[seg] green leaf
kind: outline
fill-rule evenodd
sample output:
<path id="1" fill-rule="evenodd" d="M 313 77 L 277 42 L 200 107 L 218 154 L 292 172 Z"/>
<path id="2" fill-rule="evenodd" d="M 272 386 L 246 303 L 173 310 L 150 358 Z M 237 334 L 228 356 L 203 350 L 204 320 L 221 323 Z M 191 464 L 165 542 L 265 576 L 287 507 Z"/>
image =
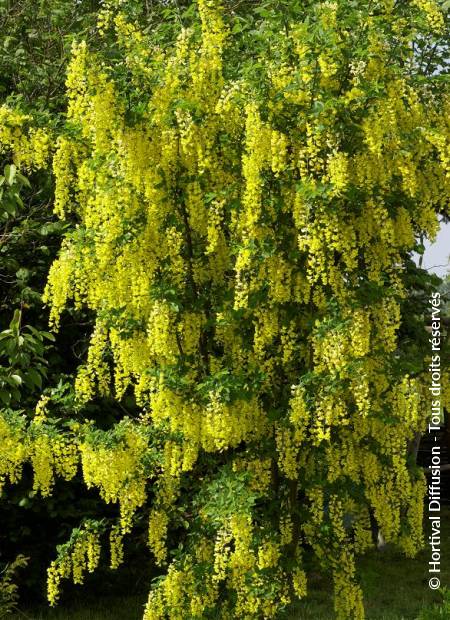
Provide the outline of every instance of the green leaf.
<path id="1" fill-rule="evenodd" d="M 13 196 L 16 202 L 19 206 L 23 208 L 24 206 L 24 204 L 18 192 L 14 192 Z"/>
<path id="2" fill-rule="evenodd" d="M 52 342 L 56 342 L 54 341 L 56 340 L 54 335 L 48 332 L 43 331 L 39 332 L 41 333 L 42 337 Z"/>
<path id="3" fill-rule="evenodd" d="M 42 377 L 40 373 L 36 370 L 32 368 L 30 369 L 29 369 L 25 376 L 25 381 L 29 384 L 33 385 L 39 388 L 40 390 L 42 387 Z"/>
<path id="4" fill-rule="evenodd" d="M 11 396 L 10 392 L 2 388 L 0 388 L 0 401 L 4 403 L 5 405 L 9 405 L 9 404 L 11 400 Z"/>
<path id="5" fill-rule="evenodd" d="M 15 310 L 14 314 L 9 326 L 11 330 L 16 331 L 17 331 L 20 325 L 21 315 L 21 311 L 17 309 L 18 310 Z"/>
<path id="6" fill-rule="evenodd" d="M 16 176 L 17 180 L 19 180 L 22 185 L 30 189 L 31 189 L 31 184 L 27 178 L 19 172 L 16 172 Z"/>
<path id="7" fill-rule="evenodd" d="M 14 164 L 10 164 L 5 166 L 4 171 L 4 175 L 7 182 L 10 186 L 13 185 L 15 179 L 16 173 L 17 170 L 15 165 Z"/>
<path id="8" fill-rule="evenodd" d="M 12 216 L 15 216 L 16 212 L 16 205 L 10 200 L 5 200 L 3 203 L 3 208 L 6 212 L 7 213 Z"/>

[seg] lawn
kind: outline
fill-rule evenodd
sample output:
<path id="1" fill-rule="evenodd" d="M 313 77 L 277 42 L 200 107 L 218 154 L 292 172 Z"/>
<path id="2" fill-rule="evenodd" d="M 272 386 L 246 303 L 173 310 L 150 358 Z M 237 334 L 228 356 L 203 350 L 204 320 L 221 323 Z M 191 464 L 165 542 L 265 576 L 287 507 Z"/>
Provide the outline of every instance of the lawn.
<path id="1" fill-rule="evenodd" d="M 431 606 L 440 600 L 440 595 L 430 590 L 428 586 L 427 570 L 429 558 L 428 547 L 414 560 L 405 558 L 393 549 L 387 548 L 381 552 L 373 552 L 359 559 L 361 582 L 364 589 L 367 620 L 416 620 L 421 610 Z M 68 607 L 61 606 L 54 610 L 45 609 L 39 610 L 24 609 L 8 617 L 15 620 L 141 620 L 146 596 L 128 596 L 94 600 L 90 598 L 82 599 Z M 283 620 L 330 620 L 334 619 L 332 600 L 332 590 L 330 580 L 317 574 L 311 581 L 308 599 L 299 603 L 283 616 Z M 442 512 L 442 533 L 441 584 L 450 588 L 450 508 Z"/>
<path id="2" fill-rule="evenodd" d="M 61 605 L 55 609 L 49 609 L 45 608 L 37 610 L 25 609 L 7 617 L 16 620 L 142 620 L 143 612 L 143 606 L 145 602 L 146 596 L 131 596 L 127 597 L 109 597 L 106 599 L 99 599 L 95 600 L 90 597 L 84 601 L 80 599 L 68 608 Z"/>
<path id="3" fill-rule="evenodd" d="M 441 596 L 428 587 L 428 574 L 429 548 L 424 549 L 414 560 L 407 559 L 395 550 L 387 548 L 380 552 L 372 552 L 359 559 L 359 565 L 362 585 L 364 593 L 367 620 L 415 620 L 423 608 L 430 607 L 441 600 Z M 333 612 L 331 582 L 319 577 L 311 584 L 309 597 L 298 604 L 285 617 L 290 620 L 330 620 L 334 617 Z M 442 545 L 441 566 L 441 585 L 450 587 L 450 509 L 442 510 L 442 524 L 441 541 Z"/>

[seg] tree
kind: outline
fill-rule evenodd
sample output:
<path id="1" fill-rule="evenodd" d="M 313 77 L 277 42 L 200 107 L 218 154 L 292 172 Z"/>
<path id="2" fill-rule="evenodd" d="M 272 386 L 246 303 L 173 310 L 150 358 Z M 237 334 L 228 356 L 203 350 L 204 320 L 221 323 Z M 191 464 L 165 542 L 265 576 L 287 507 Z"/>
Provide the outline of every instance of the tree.
<path id="1" fill-rule="evenodd" d="M 86 313 L 67 313 L 64 322 L 64 334 L 51 344 L 48 332 L 48 310 L 44 308 L 41 297 L 48 271 L 61 243 L 61 234 L 71 223 L 58 221 L 53 212 L 53 181 L 50 169 L 27 170 L 26 179 L 11 163 L 11 151 L 4 148 L 0 161 L 0 245 L 0 407 L 9 408 L 9 417 L 31 419 L 41 398 L 40 406 L 50 398 L 47 415 L 62 422 L 65 418 L 95 416 L 99 424 L 111 423 L 119 406 L 110 401 L 97 399 L 79 412 L 74 411 L 71 374 L 85 351 L 91 324 Z M 0 2 L 0 97 L 21 113 L 15 118 L 29 118 L 35 127 L 51 122 L 54 127 L 65 107 L 65 77 L 73 36 L 87 36 L 95 45 L 96 4 L 92 2 L 38 2 L 23 0 L 16 2 Z M 54 554 L 55 545 L 64 542 L 83 516 L 100 515 L 110 509 L 83 487 L 77 476 L 70 485 L 61 483 L 53 490 L 51 499 L 42 498 L 32 490 L 32 469 L 26 466 L 19 484 L 4 486 L 1 491 L 0 520 L 3 526 L 0 535 L 0 572 L 11 576 L 8 567 L 19 551 L 31 559 L 21 578 L 22 595 L 37 602 L 45 593 L 45 568 Z M 45 141 L 45 131 L 36 131 L 30 145 L 32 151 Z M 109 585 L 103 574 L 99 578 L 105 586 Z"/>
<path id="2" fill-rule="evenodd" d="M 66 69 L 72 40 L 77 37 L 82 36 L 90 39 L 92 46 L 96 43 L 96 12 L 100 9 L 97 0 L 82 0 L 71 2 L 60 0 L 39 0 L 35 3 L 28 0 L 3 0 L 0 4 L 0 40 L 2 51 L 0 62 L 0 94 L 9 102 L 49 117 L 49 113 L 56 114 L 64 109 L 64 86 Z"/>
<path id="3" fill-rule="evenodd" d="M 55 329 L 66 306 L 87 307 L 97 316 L 85 365 L 79 369 L 76 386 L 81 403 L 113 390 L 117 401 L 132 392 L 143 413 L 102 430 L 92 421 L 71 424 L 70 439 L 58 444 L 43 412 L 28 427 L 4 414 L 2 432 L 12 445 L 32 445 L 42 437 L 34 485 L 48 495 L 55 475 L 73 475 L 79 457 L 86 486 L 98 488 L 104 501 L 120 503 L 120 519 L 112 525 L 88 519 L 71 537 L 49 569 L 49 600 L 56 603 L 61 579 L 71 577 L 77 582 L 97 565 L 104 528 L 110 529 L 112 567 L 123 562 L 122 542 L 139 514 L 149 514 L 149 546 L 163 572 L 152 588 L 143 618 L 274 617 L 294 598 L 306 596 L 308 572 L 306 553 L 333 575 L 337 618 L 364 618 L 362 593 L 356 578 L 355 557 L 373 544 L 371 526 L 375 521 L 386 539 L 413 556 L 421 546 L 424 475 L 408 458 L 408 444 L 428 422 L 425 350 L 418 350 L 414 377 L 398 340 L 402 306 L 412 281 L 408 256 L 420 235 L 435 235 L 439 215 L 448 211 L 448 94 L 435 68 L 446 54 L 447 20 L 434 0 L 413 2 L 274 2 L 221 5 L 211 0 L 198 0 L 198 16 L 190 4 L 175 23 L 148 33 L 138 18 L 140 3 L 106 5 L 99 18 L 100 33 L 115 39 L 114 54 L 81 41 L 74 47 L 67 80 L 67 124 L 31 150 L 37 130 L 5 107 L 2 143 L 15 151 L 17 166 L 53 161 L 56 213 L 77 223 L 64 239 L 58 260 L 51 267 L 45 296 Z M 13 479 L 30 453 L 2 455 L 3 473 Z"/>

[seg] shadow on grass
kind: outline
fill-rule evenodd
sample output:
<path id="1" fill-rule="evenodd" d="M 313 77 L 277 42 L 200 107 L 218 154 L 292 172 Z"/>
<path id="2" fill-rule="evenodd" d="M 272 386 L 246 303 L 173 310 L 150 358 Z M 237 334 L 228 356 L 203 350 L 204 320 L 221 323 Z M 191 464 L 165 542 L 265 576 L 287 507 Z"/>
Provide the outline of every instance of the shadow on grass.
<path id="1" fill-rule="evenodd" d="M 389 547 L 382 551 L 371 552 L 360 558 L 358 562 L 360 581 L 364 594 L 365 607 L 367 620 L 416 620 L 422 610 L 441 602 L 441 595 L 428 587 L 428 563 L 430 559 L 430 549 L 428 545 L 415 559 L 407 559 L 399 552 Z M 282 617 L 288 620 L 331 620 L 335 617 L 333 609 L 331 580 L 318 576 L 310 584 L 308 598 L 297 604 Z M 450 507 L 441 512 L 441 585 L 450 587 Z"/>
<path id="2" fill-rule="evenodd" d="M 440 602 L 440 595 L 428 587 L 428 564 L 430 557 L 429 546 L 414 559 L 408 559 L 392 548 L 387 548 L 383 551 L 369 553 L 359 559 L 358 564 L 361 584 L 363 588 L 367 620 L 416 620 L 421 610 Z M 147 595 L 129 596 L 79 599 L 68 607 L 60 606 L 54 609 L 23 610 L 8 617 L 12 620 L 141 620 Z M 285 620 L 334 620 L 331 580 L 326 576 L 315 574 L 310 580 L 308 597 L 294 606 L 279 618 Z M 441 515 L 442 528 L 441 537 L 441 586 L 450 586 L 450 509 L 446 508 Z"/>
<path id="3" fill-rule="evenodd" d="M 115 597 L 111 596 L 94 599 L 90 597 L 84 600 L 80 598 L 68 606 L 60 605 L 54 609 L 43 607 L 39 609 L 25 609 L 9 616 L 10 620 L 142 620 L 147 595 L 139 596 L 127 596 Z"/>

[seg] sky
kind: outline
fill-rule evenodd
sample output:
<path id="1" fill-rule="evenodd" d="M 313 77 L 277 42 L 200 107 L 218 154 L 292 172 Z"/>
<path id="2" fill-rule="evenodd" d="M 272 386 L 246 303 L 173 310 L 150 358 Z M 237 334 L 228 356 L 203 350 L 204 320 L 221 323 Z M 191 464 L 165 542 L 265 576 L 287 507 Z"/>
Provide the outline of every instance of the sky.
<path id="1" fill-rule="evenodd" d="M 443 223 L 434 243 L 431 244 L 429 240 L 425 240 L 425 249 L 422 266 L 428 270 L 442 277 L 444 277 L 450 270 L 450 264 L 449 260 L 450 250 L 450 223 L 445 224 Z"/>

